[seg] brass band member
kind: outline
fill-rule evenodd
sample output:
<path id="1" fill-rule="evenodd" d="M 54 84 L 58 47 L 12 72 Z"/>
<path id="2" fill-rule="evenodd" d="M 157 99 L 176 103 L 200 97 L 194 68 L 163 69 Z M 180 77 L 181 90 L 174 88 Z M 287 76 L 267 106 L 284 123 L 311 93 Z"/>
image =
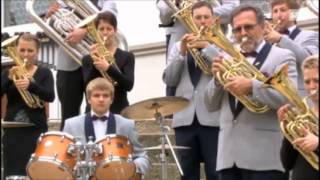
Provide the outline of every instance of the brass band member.
<path id="1" fill-rule="evenodd" d="M 281 163 L 279 154 L 282 140 L 282 134 L 278 124 L 276 110 L 282 105 L 288 101 L 277 92 L 270 88 L 264 88 L 263 81 L 256 79 L 247 77 L 243 75 L 235 75 L 234 77 L 230 77 L 230 81 L 222 86 L 217 79 L 212 79 L 207 87 L 205 95 L 205 101 L 208 109 L 212 111 L 220 110 L 220 115 L 219 119 L 220 125 L 217 159 L 217 167 L 221 180 L 280 180 L 284 179 L 284 169 Z M 297 73 L 295 68 L 296 66 L 294 55 L 291 51 L 277 47 L 265 42 L 262 32 L 265 30 L 265 24 L 264 15 L 260 9 L 247 4 L 243 4 L 236 8 L 231 15 L 231 24 L 236 41 L 240 43 L 241 51 L 248 61 L 267 77 L 273 74 L 285 64 L 288 63 L 289 67 L 288 73 L 291 80 L 296 83 Z M 256 113 L 252 112 L 246 108 L 228 92 L 231 92 L 238 96 L 243 95 L 247 95 L 251 98 L 270 107 L 270 110 L 263 113 Z M 221 63 L 225 60 L 218 56 L 213 59 L 212 68 L 212 73 L 214 76 L 219 72 L 223 71 Z"/>
<path id="2" fill-rule="evenodd" d="M 4 135 L 2 141 L 3 145 L 4 177 L 12 175 L 26 175 L 26 165 L 31 155 L 35 150 L 37 140 L 40 134 L 47 131 L 48 128 L 45 107 L 31 108 L 25 103 L 18 91 L 18 89 L 26 90 L 38 96 L 42 100 L 49 102 L 54 101 L 54 87 L 53 76 L 50 70 L 46 68 L 37 66 L 38 51 L 40 47 L 40 42 L 34 35 L 28 34 L 24 34 L 19 37 L 16 46 L 17 52 L 20 57 L 27 60 L 25 66 L 28 73 L 23 78 L 19 79 L 14 83 L 13 81 L 13 77 L 18 67 L 14 65 L 12 68 L 4 70 L 1 75 L 1 96 L 6 94 L 8 99 L 8 103 L 4 120 L 9 121 L 27 122 L 35 124 L 34 126 L 17 128 L 4 128 Z M 27 77 L 29 74 L 35 81 L 30 81 Z"/>
<path id="3" fill-rule="evenodd" d="M 288 140 L 284 138 L 281 150 L 281 159 L 284 166 L 286 170 L 292 170 L 292 180 L 303 180 L 307 179 L 310 180 L 314 180 L 319 179 L 319 172 L 310 165 L 300 153 L 296 150 L 294 148 Z M 309 96 L 313 106 L 313 110 L 319 118 L 319 59 L 318 55 L 314 55 L 307 58 L 303 63 L 301 67 L 303 74 L 304 82 L 304 86 L 307 96 Z M 305 136 L 297 139 L 293 142 L 295 145 L 300 147 L 303 151 L 308 152 L 317 151 L 319 154 L 319 137 L 310 132 L 306 129 L 304 129 Z M 278 118 L 281 122 L 284 118 L 284 114 L 288 111 L 289 105 L 285 105 L 278 109 Z"/>
<path id="4" fill-rule="evenodd" d="M 114 100 L 110 108 L 110 112 L 119 114 L 123 109 L 129 105 L 127 96 L 127 92 L 133 88 L 134 82 L 134 69 L 135 59 L 133 53 L 121 50 L 117 46 L 114 40 L 117 29 L 117 19 L 112 13 L 108 12 L 103 12 L 98 15 L 95 22 L 96 27 L 102 38 L 105 41 L 104 44 L 106 48 L 110 53 L 113 58 L 115 58 L 115 63 L 119 69 L 116 69 L 115 66 L 111 66 L 106 59 L 99 54 L 99 44 L 92 45 L 90 51 L 90 55 L 83 57 L 83 74 L 85 86 L 93 79 L 97 77 L 101 77 L 101 73 L 99 71 L 105 72 L 116 82 L 115 89 L 115 93 Z M 89 111 L 89 107 L 87 107 L 86 111 Z"/>
<path id="5" fill-rule="evenodd" d="M 300 95 L 303 95 L 304 90 L 302 73 L 300 67 L 304 60 L 309 56 L 315 54 L 319 53 L 319 33 L 314 31 L 300 29 L 296 24 L 296 18 L 293 12 L 298 10 L 298 6 L 295 0 L 272 0 L 271 3 L 272 11 L 273 29 L 269 26 L 266 31 L 265 37 L 266 41 L 275 44 L 280 47 L 290 50 L 295 54 L 297 63 L 298 77 L 298 88 Z"/>

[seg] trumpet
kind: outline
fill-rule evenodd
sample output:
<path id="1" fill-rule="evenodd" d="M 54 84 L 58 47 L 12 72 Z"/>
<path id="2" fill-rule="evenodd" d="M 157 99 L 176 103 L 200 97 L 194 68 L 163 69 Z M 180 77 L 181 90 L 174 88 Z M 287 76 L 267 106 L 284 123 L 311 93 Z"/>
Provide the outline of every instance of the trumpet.
<path id="1" fill-rule="evenodd" d="M 34 80 L 30 74 L 28 72 L 26 68 L 27 59 L 22 59 L 18 54 L 16 50 L 15 43 L 19 36 L 17 35 L 1 43 L 1 48 L 4 48 L 4 52 L 10 56 L 13 60 L 18 68 L 14 71 L 13 80 L 13 81 L 16 85 L 16 81 L 22 78 L 27 78 L 30 82 L 34 82 Z M 44 101 L 40 99 L 37 95 L 31 93 L 27 90 L 23 90 L 19 88 L 17 88 L 21 96 L 28 107 L 33 108 L 43 108 L 45 103 Z"/>
<path id="2" fill-rule="evenodd" d="M 284 120 L 280 124 L 280 128 L 284 135 L 288 140 L 291 143 L 298 138 L 304 137 L 303 129 L 308 129 L 313 135 L 319 136 L 319 118 L 310 107 L 307 102 L 308 98 L 317 94 L 318 94 L 318 90 L 312 91 L 309 95 L 302 99 L 300 97 L 298 92 L 291 82 L 287 76 L 288 66 L 287 64 L 265 82 L 265 86 L 271 87 L 275 89 L 287 98 L 293 106 L 289 108 L 285 115 Z M 299 147 L 294 145 L 298 151 L 308 162 L 311 166 L 317 170 L 319 170 L 319 158 L 317 152 L 306 152 Z"/>
<path id="3" fill-rule="evenodd" d="M 98 55 L 99 57 L 104 59 L 105 60 L 113 67 L 118 71 L 120 72 L 120 70 L 116 63 L 115 64 L 115 59 L 110 51 L 105 47 L 105 43 L 106 37 L 101 37 L 95 26 L 94 20 L 96 19 L 97 15 L 98 14 L 95 14 L 88 17 L 84 20 L 79 23 L 76 27 L 77 28 L 86 27 L 87 30 L 91 37 L 95 40 L 98 45 L 97 47 Z M 118 83 L 107 74 L 107 72 L 99 70 L 100 74 L 105 78 L 109 80 L 115 87 Z"/>

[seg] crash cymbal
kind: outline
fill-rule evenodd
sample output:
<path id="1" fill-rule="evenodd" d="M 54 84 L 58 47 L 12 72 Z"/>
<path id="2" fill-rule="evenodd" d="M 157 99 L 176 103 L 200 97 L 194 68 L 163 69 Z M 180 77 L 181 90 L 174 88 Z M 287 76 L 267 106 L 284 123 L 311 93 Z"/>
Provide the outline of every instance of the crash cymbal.
<path id="1" fill-rule="evenodd" d="M 149 150 L 147 151 L 154 150 L 162 150 L 162 145 L 157 145 L 159 146 L 156 146 L 144 148 L 144 150 Z M 172 146 L 173 149 L 178 149 L 182 150 L 191 149 L 190 147 L 180 146 Z M 168 144 L 165 144 L 165 149 L 168 150 L 170 149 Z"/>
<path id="2" fill-rule="evenodd" d="M 124 109 L 121 113 L 123 116 L 132 119 L 150 119 L 156 117 L 153 115 L 157 112 L 161 113 L 162 116 L 165 116 L 173 114 L 185 108 L 189 105 L 189 100 L 185 99 L 186 98 L 170 96 L 168 97 L 164 97 L 154 98 L 142 101 L 134 104 Z"/>
<path id="3" fill-rule="evenodd" d="M 5 121 L 1 121 L 1 127 L 4 128 L 15 128 L 26 127 L 33 126 L 35 125 L 31 123 L 21 122 L 17 122 Z"/>

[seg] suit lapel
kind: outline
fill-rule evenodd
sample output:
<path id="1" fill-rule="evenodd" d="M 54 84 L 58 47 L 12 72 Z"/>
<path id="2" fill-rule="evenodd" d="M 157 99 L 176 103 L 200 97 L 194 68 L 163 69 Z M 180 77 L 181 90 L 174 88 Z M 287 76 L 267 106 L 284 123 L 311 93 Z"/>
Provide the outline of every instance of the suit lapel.
<path id="1" fill-rule="evenodd" d="M 296 37 L 301 31 L 297 26 L 292 32 L 291 34 L 290 32 L 289 38 L 292 40 L 294 40 Z"/>
<path id="2" fill-rule="evenodd" d="M 194 89 L 197 85 L 200 79 L 201 75 L 201 70 L 195 63 L 195 61 L 192 55 L 188 51 L 187 56 L 187 60 L 189 73 L 190 79 L 194 87 Z"/>
<path id="3" fill-rule="evenodd" d="M 272 45 L 268 43 L 267 42 L 258 54 L 254 62 L 253 63 L 254 66 L 259 70 L 262 66 L 266 59 L 271 49 Z M 229 94 L 229 104 L 232 112 L 234 116 L 234 120 L 239 115 L 242 110 L 244 106 L 239 100 L 237 103 L 237 105 L 235 105 L 235 98 L 230 92 Z"/>
<path id="4" fill-rule="evenodd" d="M 96 139 L 94 131 L 93 122 L 92 124 L 90 113 L 88 112 L 85 117 L 85 130 L 86 142 L 88 142 L 90 136 L 94 137 L 93 138 L 93 141 L 97 140 Z"/>
<path id="5" fill-rule="evenodd" d="M 107 127 L 106 134 L 116 134 L 116 124 L 115 117 L 113 113 L 111 113 L 110 112 L 109 117 L 107 124 Z"/>

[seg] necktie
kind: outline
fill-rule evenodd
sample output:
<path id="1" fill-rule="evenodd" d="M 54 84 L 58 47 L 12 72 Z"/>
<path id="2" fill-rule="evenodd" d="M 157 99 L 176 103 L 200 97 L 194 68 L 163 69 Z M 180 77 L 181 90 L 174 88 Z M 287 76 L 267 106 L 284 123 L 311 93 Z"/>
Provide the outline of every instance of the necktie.
<path id="1" fill-rule="evenodd" d="M 93 115 L 92 117 L 91 115 L 91 120 L 94 121 L 100 119 L 101 121 L 105 121 L 109 118 L 106 116 L 99 117 L 95 115 Z"/>
<path id="2" fill-rule="evenodd" d="M 250 57 L 248 56 L 252 57 L 256 57 L 257 56 L 257 52 L 253 51 L 254 52 L 242 52 L 242 54 L 246 57 Z"/>

